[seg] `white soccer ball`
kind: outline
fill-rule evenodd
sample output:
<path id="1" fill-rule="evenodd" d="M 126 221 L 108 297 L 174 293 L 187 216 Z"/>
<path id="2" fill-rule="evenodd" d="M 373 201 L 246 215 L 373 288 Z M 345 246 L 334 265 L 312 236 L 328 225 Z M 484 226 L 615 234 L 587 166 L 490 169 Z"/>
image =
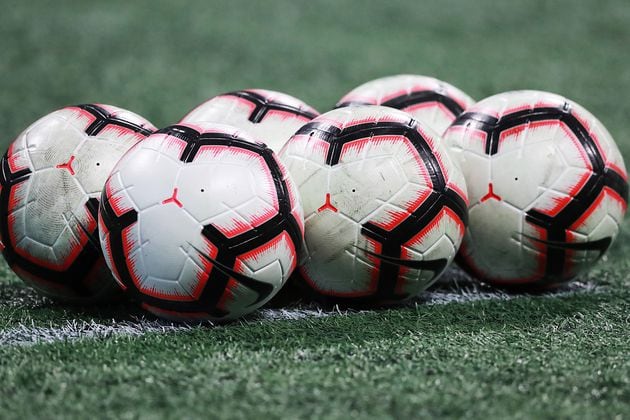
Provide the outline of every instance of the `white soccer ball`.
<path id="1" fill-rule="evenodd" d="M 415 75 L 394 75 L 373 80 L 357 87 L 342 97 L 336 106 L 341 107 L 357 105 L 378 105 L 391 107 L 405 111 L 437 133 L 442 135 L 459 114 L 474 103 L 473 99 L 459 89 L 443 81 L 430 77 Z"/>
<path id="2" fill-rule="evenodd" d="M 118 289 L 103 261 L 97 234 L 97 213 L 101 191 L 112 168 L 127 150 L 156 129 L 143 118 L 131 112 L 111 106 L 90 104 L 64 108 L 39 119 L 17 137 L 2 159 L 2 171 L 0 175 L 0 234 L 4 256 L 10 266 L 23 280 L 48 296 L 76 302 L 104 299 Z"/>
<path id="3" fill-rule="evenodd" d="M 305 237 L 306 247 L 303 264 L 300 269 L 304 285 L 317 296 L 325 300 L 352 304 L 397 302 L 412 297 L 432 284 L 454 258 L 464 233 L 467 217 L 467 199 L 465 182 L 461 173 L 450 159 L 438 136 L 405 113 L 391 108 L 372 106 L 357 106 L 334 110 L 322 115 L 300 129 L 283 148 L 281 156 L 299 188 L 305 212 Z"/>
<path id="4" fill-rule="evenodd" d="M 293 271 L 303 239 L 303 216 L 296 188 L 274 153 L 263 144 L 255 142 L 249 135 L 233 127 L 217 124 L 180 124 L 165 128 L 152 135 L 124 156 L 112 173 L 105 186 L 99 214 L 100 237 L 107 263 L 121 287 L 138 300 L 145 309 L 161 317 L 180 320 L 229 320 L 251 312 L 265 303 L 279 290 Z"/>
<path id="5" fill-rule="evenodd" d="M 460 164 L 467 180 L 470 199 L 470 222 L 458 260 L 470 273 L 487 282 L 508 287 L 527 287 L 546 288 L 569 280 L 590 267 L 603 255 L 617 235 L 626 210 L 628 185 L 625 166 L 621 155 L 611 135 L 595 117 L 579 105 L 558 95 L 536 91 L 516 91 L 499 94 L 482 100 L 458 118 L 445 134 L 445 141 Z"/>
<path id="6" fill-rule="evenodd" d="M 315 109 L 298 99 L 286 94 L 269 90 L 257 89 L 249 89 L 222 94 L 214 97 L 196 107 L 183 118 L 179 123 L 194 123 L 207 122 L 228 124 L 251 133 L 253 137 L 262 141 L 275 152 L 279 152 L 288 139 L 303 125 L 319 114 Z"/>

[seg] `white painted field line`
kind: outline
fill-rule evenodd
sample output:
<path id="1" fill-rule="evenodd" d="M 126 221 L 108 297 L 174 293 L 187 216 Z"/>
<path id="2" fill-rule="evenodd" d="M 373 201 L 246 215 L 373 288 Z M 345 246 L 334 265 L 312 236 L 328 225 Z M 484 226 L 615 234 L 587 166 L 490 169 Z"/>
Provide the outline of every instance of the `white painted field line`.
<path id="1" fill-rule="evenodd" d="M 114 319 L 102 322 L 77 320 L 69 321 L 60 326 L 45 327 L 29 325 L 22 325 L 4 330 L 0 330 L 0 346 L 28 346 L 40 343 L 50 343 L 83 339 L 104 338 L 115 336 L 138 336 L 148 333 L 165 333 L 192 329 L 197 326 L 150 319 L 139 317 L 135 319 L 119 321 Z M 484 289 L 475 283 L 463 282 L 463 284 L 456 284 L 426 292 L 410 303 L 410 305 L 439 305 L 458 302 L 459 303 L 486 300 L 509 300 L 520 295 L 511 295 L 491 289 Z M 374 311 L 340 310 L 336 308 L 326 310 L 314 305 L 309 305 L 304 307 L 271 309 L 265 308 L 242 320 L 241 323 L 246 323 L 280 320 L 292 320 L 354 314 Z M 596 287 L 591 283 L 584 283 L 574 282 L 564 290 L 552 296 L 559 296 L 584 291 L 592 291 Z"/>
<path id="2" fill-rule="evenodd" d="M 94 338 L 104 338 L 121 335 L 137 336 L 152 332 L 170 332 L 191 328 L 183 324 L 169 324 L 158 321 L 144 320 L 138 322 L 126 321 L 107 323 L 102 323 L 94 321 L 74 321 L 67 322 L 62 326 L 40 327 L 22 325 L 6 330 L 0 331 L 0 345 L 11 346 L 26 346 L 41 343 L 49 343 Z"/>
<path id="3" fill-rule="evenodd" d="M 148 333 L 165 333 L 193 329 L 199 326 L 182 323 L 172 323 L 167 321 L 155 320 L 140 317 L 136 319 L 120 321 L 113 319 L 105 322 L 93 320 L 88 321 L 78 320 L 68 321 L 62 325 L 45 327 L 37 326 L 22 325 L 4 330 L 0 330 L 0 346 L 25 346 L 43 343 L 48 343 L 96 338 L 106 338 L 116 336 L 138 336 Z M 258 311 L 250 317 L 240 321 L 244 323 L 279 320 L 292 320 L 322 317 L 339 314 L 335 312 L 327 312 L 321 309 L 263 309 Z M 211 323 L 204 326 L 211 327 Z"/>

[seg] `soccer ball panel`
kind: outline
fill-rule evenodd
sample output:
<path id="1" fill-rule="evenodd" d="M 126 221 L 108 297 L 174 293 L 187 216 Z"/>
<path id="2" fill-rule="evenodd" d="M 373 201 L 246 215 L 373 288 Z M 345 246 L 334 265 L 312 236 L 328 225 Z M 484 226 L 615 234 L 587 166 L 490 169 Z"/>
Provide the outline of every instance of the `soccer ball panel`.
<path id="1" fill-rule="evenodd" d="M 349 128 L 365 124 L 393 123 L 404 124 L 409 124 L 413 119 L 409 114 L 402 112 L 392 112 L 389 108 L 377 106 L 372 107 L 368 106 L 358 106 L 350 108 L 339 108 L 329 112 L 317 118 L 317 122 L 329 123 L 334 127 L 342 131 Z"/>
<path id="2" fill-rule="evenodd" d="M 193 245 L 200 247 L 202 242 L 200 223 L 184 211 L 175 203 L 166 203 L 168 204 L 157 205 L 141 212 L 137 229 L 140 236 L 132 241 L 133 246 L 141 246 L 144 250 L 145 255 L 160 255 L 160 258 L 150 258 L 144 271 L 150 277 L 168 280 L 177 281 L 185 261 L 189 258 L 189 253 L 194 252 Z M 188 238 L 196 238 L 195 242 Z"/>
<path id="3" fill-rule="evenodd" d="M 143 146 L 143 150 L 152 150 L 158 153 L 153 155 L 155 159 L 160 159 L 169 158 L 175 162 L 179 161 L 181 156 L 184 151 L 186 146 L 186 142 L 178 137 L 159 132 L 145 139 Z M 148 159 L 149 154 L 147 154 Z"/>
<path id="4" fill-rule="evenodd" d="M 467 109 L 466 111 L 471 113 L 475 112 L 495 117 L 499 119 L 506 115 L 519 112 L 530 111 L 536 108 L 541 108 L 562 109 L 566 103 L 566 99 L 558 95 L 546 92 L 527 90 L 514 91 L 503 94 L 494 95 L 476 103 Z"/>
<path id="5" fill-rule="evenodd" d="M 473 260 L 475 268 L 487 275 L 491 275 L 499 281 L 513 279 L 518 282 L 540 275 L 542 269 L 544 273 L 544 255 L 537 249 L 538 245 L 527 238 L 546 239 L 543 232 L 534 226 L 524 225 L 524 212 L 517 207 L 506 205 L 497 200 L 489 200 L 482 206 L 472 207 L 469 211 L 469 225 L 464 241 L 467 245 L 465 249 L 467 258 Z M 484 244 L 482 247 L 475 244 Z"/>
<path id="6" fill-rule="evenodd" d="M 347 143 L 342 149 L 339 165 L 332 168 L 329 184 L 332 199 L 341 206 L 343 213 L 358 223 L 362 223 L 369 216 L 371 221 L 388 230 L 417 209 L 430 193 L 432 186 L 431 180 L 416 150 L 409 146 L 404 138 L 384 136 L 377 136 L 364 140 Z"/>
<path id="7" fill-rule="evenodd" d="M 531 206 L 538 207 L 552 207 L 553 203 L 540 204 L 545 198 L 545 191 L 561 177 L 565 169 L 556 156 L 556 147 L 552 140 L 525 145 L 521 148 L 516 150 L 504 150 L 493 157 L 490 163 L 494 193 L 508 204 L 520 209 L 525 209 Z M 540 165 L 545 170 L 533 171 L 527 169 Z M 494 174 L 502 174 L 495 178 Z"/>
<path id="8" fill-rule="evenodd" d="M 235 264 L 235 271 L 244 275 L 261 280 L 279 289 L 283 284 L 282 280 L 292 273 L 296 265 L 296 250 L 289 235 L 285 232 L 263 245 L 237 257 Z M 241 284 L 236 280 L 231 278 L 219 303 L 219 307 L 234 314 L 244 314 L 249 312 L 248 307 L 257 303 L 258 295 L 255 291 Z M 272 296 L 268 296 L 261 304 L 267 302 Z"/>
<path id="9" fill-rule="evenodd" d="M 266 243 L 238 256 L 237 261 L 239 265 L 239 271 L 245 274 L 252 275 L 256 273 L 270 283 L 280 287 L 279 280 L 285 277 L 288 273 L 292 272 L 296 265 L 296 252 L 290 236 L 285 232 L 283 232 Z M 270 275 L 269 272 L 278 272 L 279 269 L 280 276 Z"/>
<path id="10" fill-rule="evenodd" d="M 290 201 L 292 204 L 291 213 L 299 225 L 299 227 L 302 237 L 304 232 L 304 215 L 298 188 L 295 184 L 283 162 L 280 160 L 278 156 L 274 154 L 274 158 L 286 186 Z"/>
<path id="11" fill-rule="evenodd" d="M 231 117 L 232 121 L 242 121 L 254 112 L 257 104 L 237 97 L 223 96 L 219 96 L 208 101 L 192 110 L 189 114 L 184 117 L 181 122 L 208 121 L 224 122 Z"/>
<path id="12" fill-rule="evenodd" d="M 460 246 L 465 227 L 458 215 L 445 208 L 422 230 L 403 245 L 401 255 L 403 259 L 423 261 L 438 261 L 446 256 L 447 260 L 444 265 L 444 269 L 451 263 Z M 401 280 L 397 286 L 397 292 L 401 294 L 415 295 L 427 288 L 437 280 L 443 271 L 437 273 L 433 270 L 421 269 L 415 269 L 411 267 L 401 267 Z"/>
<path id="13" fill-rule="evenodd" d="M 162 182 L 155 182 L 160 179 L 175 179 L 179 173 L 180 167 L 178 162 L 170 157 L 152 149 L 145 149 L 143 144 L 143 148 L 134 148 L 129 154 L 135 162 L 135 165 L 117 166 L 113 173 L 120 177 L 120 182 L 124 185 L 124 189 L 130 196 L 136 210 L 143 210 L 158 204 L 172 196 L 174 189 L 173 184 Z"/>
<path id="14" fill-rule="evenodd" d="M 306 221 L 305 232 L 306 249 L 308 253 L 308 260 L 312 262 L 301 266 L 301 273 L 309 286 L 319 293 L 326 295 L 330 294 L 341 297 L 353 297 L 368 296 L 375 292 L 377 281 L 376 259 L 371 260 L 371 256 L 362 254 L 358 247 L 379 252 L 379 245 L 360 235 L 360 225 L 351 219 L 335 217 L 332 212 L 323 212 L 318 218 Z M 309 235 L 315 228 L 317 233 Z"/>
<path id="15" fill-rule="evenodd" d="M 91 197 L 98 197 L 109 174 L 100 167 L 113 168 L 120 158 L 136 141 L 135 139 L 129 142 L 117 141 L 108 141 L 100 137 L 85 142 L 75 151 L 72 168 L 74 172 L 74 176 L 83 191 Z M 133 139 L 134 135 L 129 140 Z M 124 135 L 122 131 L 120 134 Z"/>
<path id="16" fill-rule="evenodd" d="M 442 134 L 455 118 L 465 109 L 472 105 L 474 101 L 462 91 L 447 83 L 431 77 L 412 75 L 399 75 L 376 79 L 359 86 L 348 93 L 337 103 L 337 107 L 360 105 L 380 105 L 392 107 L 406 112 L 411 115 L 417 120 L 428 126 L 437 133 Z"/>
<path id="17" fill-rule="evenodd" d="M 328 142 L 322 140 L 317 137 L 314 137 L 315 131 L 311 131 L 310 133 L 297 133 L 291 138 L 291 142 L 286 143 L 280 154 L 282 156 L 289 156 L 293 159 L 301 159 L 303 165 L 314 163 L 320 165 L 325 165 L 328 152 L 330 146 Z"/>
<path id="18" fill-rule="evenodd" d="M 181 201 L 188 203 L 185 209 L 203 224 L 211 223 L 229 237 L 233 237 L 245 231 L 259 226 L 272 218 L 278 211 L 278 200 L 273 178 L 264 160 L 257 154 L 224 146 L 205 146 L 200 148 L 194 162 L 181 170 L 177 180 L 178 185 L 185 185 L 189 188 L 182 189 L 179 195 Z"/>
<path id="19" fill-rule="evenodd" d="M 120 275 L 113 261 L 113 256 L 111 244 L 111 240 L 109 232 L 106 226 L 103 222 L 101 213 L 99 211 L 98 219 L 99 233 L 99 237 L 106 267 L 106 269 L 111 269 L 111 273 L 117 285 L 120 289 L 125 290 L 126 286 L 122 283 Z"/>
<path id="20" fill-rule="evenodd" d="M 300 169 L 292 171 L 287 164 L 286 170 L 291 172 L 292 177 L 295 182 L 294 186 L 297 191 L 297 186 L 306 183 L 310 185 L 308 189 L 313 189 L 316 193 L 305 195 L 300 194 L 303 205 L 303 209 L 312 209 L 309 213 L 304 214 L 305 220 L 313 215 L 321 203 L 321 197 L 325 197 L 328 186 L 328 182 L 322 183 L 322 179 L 317 174 L 326 163 L 326 157 L 328 152 L 329 144 L 313 136 L 296 134 L 291 140 L 291 142 L 287 142 L 281 153 L 284 168 L 287 159 L 291 159 L 291 166 L 296 166 Z"/>
<path id="21" fill-rule="evenodd" d="M 104 192 L 105 196 L 107 197 L 114 212 L 118 217 L 137 207 L 132 200 L 127 189 L 124 186 L 121 176 L 120 171 L 116 170 L 110 175 L 106 184 L 105 183 Z"/>
<path id="22" fill-rule="evenodd" d="M 50 114 L 26 130 L 23 139 L 18 139 L 18 144 L 23 143 L 25 147 L 20 147 L 18 151 L 28 154 L 28 160 L 31 162 L 33 171 L 51 168 L 68 163 L 73 153 L 85 139 L 86 135 L 81 127 L 65 117 L 66 112 Z"/>
<path id="23" fill-rule="evenodd" d="M 573 114 L 588 131 L 589 136 L 593 139 L 597 146 L 600 153 L 607 166 L 619 173 L 623 178 L 627 178 L 627 172 L 625 163 L 617 145 L 611 135 L 605 127 L 595 116 L 578 104 L 572 103 Z"/>
<path id="24" fill-rule="evenodd" d="M 154 131 L 157 129 L 153 125 L 140 115 L 131 111 L 121 108 L 105 104 L 96 104 L 101 108 L 105 110 L 109 114 L 109 118 L 118 120 L 127 124 L 132 124 L 146 129 L 150 131 Z M 76 111 L 81 111 L 81 108 L 70 108 Z M 128 129 L 130 128 L 120 124 L 119 127 Z M 112 123 L 111 125 L 105 127 L 116 126 L 118 125 Z M 91 116 L 84 113 L 85 116 L 89 118 Z M 124 137 L 121 141 L 127 141 Z"/>
<path id="25" fill-rule="evenodd" d="M 303 125 L 319 114 L 316 110 L 298 99 L 283 93 L 260 89 L 251 89 L 219 95 L 199 105 L 185 116 L 179 123 L 219 122 L 237 127 L 251 134 L 257 139 L 262 141 L 275 151 L 279 151 L 290 137 Z"/>

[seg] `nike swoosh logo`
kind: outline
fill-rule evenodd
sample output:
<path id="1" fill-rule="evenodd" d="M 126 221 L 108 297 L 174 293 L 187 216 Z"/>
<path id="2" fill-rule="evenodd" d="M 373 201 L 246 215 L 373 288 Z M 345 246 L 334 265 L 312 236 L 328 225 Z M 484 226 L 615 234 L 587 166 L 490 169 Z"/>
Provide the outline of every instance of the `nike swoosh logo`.
<path id="1" fill-rule="evenodd" d="M 239 283 L 244 285 L 258 294 L 256 301 L 248 306 L 253 306 L 259 303 L 268 297 L 274 291 L 274 285 L 251 278 L 241 273 L 239 273 L 215 260 L 197 248 L 196 246 L 189 242 L 189 244 L 200 256 L 213 265 L 213 267 L 229 277 L 233 278 Z"/>
<path id="2" fill-rule="evenodd" d="M 95 229 L 94 232 L 89 232 L 85 226 L 84 226 L 80 220 L 75 214 L 75 213 L 71 211 L 71 216 L 76 222 L 80 229 L 86 236 L 88 240 L 92 247 L 100 253 L 102 252 L 101 249 L 100 240 L 94 237 L 98 230 L 99 229 Z"/>
<path id="3" fill-rule="evenodd" d="M 354 247 L 373 257 L 377 258 L 387 263 L 419 270 L 429 270 L 437 273 L 441 271 L 448 265 L 448 259 L 424 260 L 413 260 L 397 258 L 375 253 L 357 246 Z"/>
<path id="4" fill-rule="evenodd" d="M 522 233 L 520 234 L 534 242 L 540 243 L 552 248 L 568 250 L 584 250 L 599 251 L 600 253 L 599 258 L 604 254 L 612 242 L 612 238 L 610 237 L 603 238 L 595 241 L 581 242 L 565 242 L 544 240 Z"/>

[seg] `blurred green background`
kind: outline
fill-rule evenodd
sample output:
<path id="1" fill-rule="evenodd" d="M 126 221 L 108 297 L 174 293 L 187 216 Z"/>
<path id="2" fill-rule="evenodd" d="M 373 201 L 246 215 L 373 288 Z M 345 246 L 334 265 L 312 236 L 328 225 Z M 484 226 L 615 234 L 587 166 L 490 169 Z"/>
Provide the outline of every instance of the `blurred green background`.
<path id="1" fill-rule="evenodd" d="M 416 73 L 438 77 L 454 84 L 477 99 L 506 90 L 527 88 L 548 90 L 568 96 L 594 112 L 607 125 L 627 153 L 625 134 L 630 105 L 626 99 L 630 89 L 630 30 L 630 4 L 626 1 L 453 1 L 263 1 L 227 0 L 223 1 L 110 1 L 106 2 L 58 1 L 1 1 L 0 30 L 0 121 L 4 144 L 36 118 L 65 105 L 88 102 L 108 103 L 135 110 L 161 127 L 175 121 L 196 104 L 216 94 L 235 89 L 258 87 L 284 91 L 300 98 L 322 111 L 329 109 L 343 93 L 372 78 L 399 73 Z"/>
<path id="2" fill-rule="evenodd" d="M 230 325 L 216 328 L 198 328 L 188 332 L 40 344 L 26 348 L 0 344 L 0 417 L 119 418 L 251 417 L 380 418 L 427 416 L 538 418 L 624 418 L 630 414 L 630 360 L 628 356 L 630 297 L 630 225 L 625 221 L 622 234 L 605 260 L 581 280 L 599 285 L 595 291 L 561 295 L 411 307 L 344 316 Z M 285 91 L 326 112 L 348 90 L 373 78 L 400 73 L 426 74 L 451 82 L 477 99 L 502 91 L 522 88 L 548 90 L 568 96 L 593 112 L 611 131 L 626 158 L 630 157 L 629 123 L 630 115 L 630 0 L 404 1 L 243 1 L 0 1 L 0 144 L 4 148 L 32 121 L 65 105 L 94 102 L 111 104 L 134 110 L 160 127 L 173 123 L 199 102 L 219 93 L 244 88 L 263 88 Z M 75 311 L 48 303 L 22 307 L 19 300 L 29 294 L 1 262 L 0 267 L 0 331 L 29 327 L 60 327 L 78 317 L 105 322 L 111 315 Z"/>

